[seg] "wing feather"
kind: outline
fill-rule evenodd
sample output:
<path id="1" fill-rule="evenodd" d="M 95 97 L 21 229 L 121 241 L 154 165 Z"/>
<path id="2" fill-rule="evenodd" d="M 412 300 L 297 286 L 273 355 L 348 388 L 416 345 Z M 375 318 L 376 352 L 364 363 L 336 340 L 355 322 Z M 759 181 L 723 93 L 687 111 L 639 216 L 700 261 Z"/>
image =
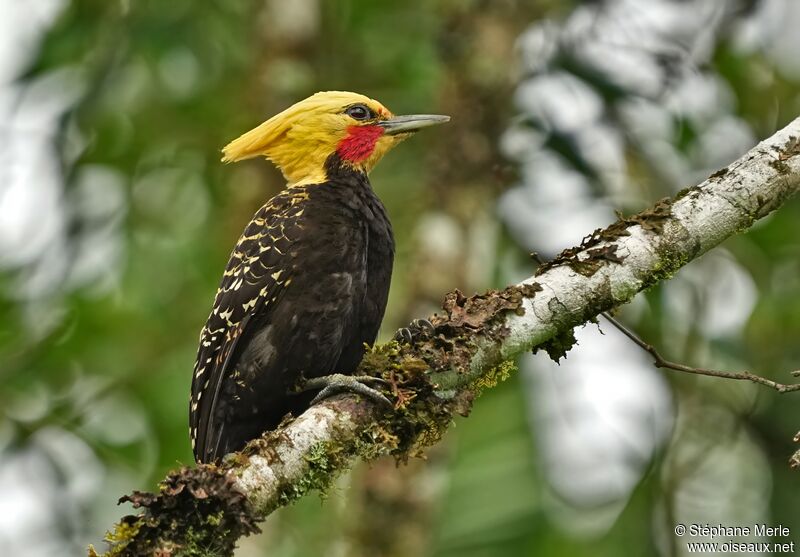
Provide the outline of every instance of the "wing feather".
<path id="1" fill-rule="evenodd" d="M 290 247 L 294 240 L 284 234 L 285 223 L 296 220 L 303 209 L 296 204 L 298 193 L 286 190 L 266 203 L 254 216 L 233 250 L 215 298 L 214 306 L 200 335 L 200 341 L 193 377 L 190 404 L 190 434 L 196 460 L 206 462 L 214 459 L 224 427 L 224 421 L 217 416 L 220 391 L 227 377 L 234 372 L 237 358 L 253 333 L 254 323 L 268 319 L 272 308 L 278 302 L 284 287 L 291 278 L 282 256 Z"/>

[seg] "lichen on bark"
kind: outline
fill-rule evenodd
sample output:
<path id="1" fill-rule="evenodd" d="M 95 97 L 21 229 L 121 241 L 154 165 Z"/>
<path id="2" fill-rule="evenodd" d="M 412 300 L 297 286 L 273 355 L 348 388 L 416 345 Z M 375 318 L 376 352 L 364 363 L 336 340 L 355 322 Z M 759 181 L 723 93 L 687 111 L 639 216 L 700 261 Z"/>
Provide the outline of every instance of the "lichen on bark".
<path id="1" fill-rule="evenodd" d="M 102 555 L 108 557 L 118 557 L 152 555 L 163 557 L 206 557 L 231 554 L 238 538 L 261 531 L 257 525 L 259 519 L 255 514 L 246 495 L 237 489 L 234 481 L 224 470 L 213 465 L 200 465 L 195 468 L 184 467 L 170 474 L 160 485 L 159 494 L 136 491 L 121 498 L 119 502 L 131 502 L 134 507 L 144 509 L 139 515 L 127 515 L 105 536 L 110 549 Z M 90 547 L 90 557 L 98 554 Z"/>

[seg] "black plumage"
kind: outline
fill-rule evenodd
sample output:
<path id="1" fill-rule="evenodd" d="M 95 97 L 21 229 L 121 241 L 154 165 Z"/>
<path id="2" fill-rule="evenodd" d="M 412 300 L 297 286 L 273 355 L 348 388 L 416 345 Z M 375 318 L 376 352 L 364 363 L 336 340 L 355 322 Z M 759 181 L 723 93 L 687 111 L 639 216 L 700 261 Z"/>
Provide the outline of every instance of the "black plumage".
<path id="1" fill-rule="evenodd" d="M 309 406 L 315 392 L 294 393 L 302 380 L 337 373 L 352 374 L 363 356 L 365 343 L 374 343 L 386 306 L 394 254 L 394 242 L 390 222 L 365 173 L 345 164 L 334 154 L 328 158 L 325 183 L 291 186 L 271 199 L 257 212 L 233 250 L 207 323 L 202 331 L 192 386 L 190 406 L 190 433 L 197 462 L 211 462 L 243 447 L 248 441 L 277 426 L 287 413 L 297 415 Z"/>

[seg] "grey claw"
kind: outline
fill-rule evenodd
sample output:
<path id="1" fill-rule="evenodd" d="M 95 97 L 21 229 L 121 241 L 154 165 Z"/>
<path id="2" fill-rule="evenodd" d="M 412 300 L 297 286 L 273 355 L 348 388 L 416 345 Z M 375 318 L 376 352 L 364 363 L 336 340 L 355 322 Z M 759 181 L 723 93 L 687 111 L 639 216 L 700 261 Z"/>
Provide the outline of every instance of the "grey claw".
<path id="1" fill-rule="evenodd" d="M 344 392 L 352 392 L 363 396 L 381 405 L 389 408 L 393 408 L 393 404 L 380 392 L 366 385 L 367 382 L 383 384 L 388 386 L 388 382 L 381 378 L 369 376 L 352 376 L 341 374 L 332 374 L 330 375 L 311 379 L 305 382 L 302 389 L 304 391 L 323 388 L 314 398 L 311 403 L 312 406 L 324 399 L 336 394 Z"/>
<path id="2" fill-rule="evenodd" d="M 316 405 L 319 402 L 337 393 L 337 389 L 332 386 L 326 386 L 313 398 L 310 404 L 312 406 Z"/>
<path id="3" fill-rule="evenodd" d="M 393 337 L 395 341 L 405 344 L 413 344 L 413 337 L 412 333 L 409 328 L 404 327 L 398 330 Z"/>
<path id="4" fill-rule="evenodd" d="M 409 327 L 401 328 L 395 333 L 394 338 L 397 342 L 408 344 L 414 344 L 416 340 L 429 338 L 435 334 L 435 328 L 431 322 L 425 319 L 415 319 L 410 323 Z"/>
<path id="5" fill-rule="evenodd" d="M 416 319 L 412 322 L 412 326 L 416 329 L 418 329 L 420 333 L 423 333 L 427 336 L 432 336 L 435 332 L 435 328 L 429 320 L 425 319 Z"/>
<path id="6" fill-rule="evenodd" d="M 380 377 L 371 376 L 365 375 L 358 375 L 354 376 L 346 376 L 351 378 L 360 383 L 377 383 L 383 386 L 390 386 L 391 384 L 390 382 Z"/>

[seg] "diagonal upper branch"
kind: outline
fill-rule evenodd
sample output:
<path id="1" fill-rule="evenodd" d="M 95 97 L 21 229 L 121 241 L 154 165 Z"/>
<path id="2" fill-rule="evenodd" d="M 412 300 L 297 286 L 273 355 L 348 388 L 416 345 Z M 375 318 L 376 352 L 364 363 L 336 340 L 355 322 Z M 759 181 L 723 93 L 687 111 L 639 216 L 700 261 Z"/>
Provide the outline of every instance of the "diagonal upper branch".
<path id="1" fill-rule="evenodd" d="M 778 208 L 800 188 L 800 118 L 700 184 L 635 216 L 624 218 L 587 236 L 579 247 L 568 249 L 522 284 L 467 298 L 457 291 L 446 296 L 443 315 L 431 318 L 436 334 L 412 346 L 391 343 L 377 347 L 366 355 L 359 372 L 381 376 L 389 382 L 398 409 L 388 415 L 373 405 L 348 395 L 326 400 L 226 460 L 224 467 L 205 466 L 183 469 L 168 476 L 159 495 L 137 493 L 127 499 L 146 510 L 140 516 L 125 518 L 109 536 L 116 555 L 184 554 L 200 544 L 220 555 L 231 555 L 237 538 L 256 530 L 255 521 L 313 489 L 325 489 L 339 473 L 349 468 L 355 458 L 393 454 L 402 459 L 439 440 L 455 413 L 466 414 L 476 393 L 505 376 L 510 368 L 509 360 L 526 351 L 539 347 L 557 356 L 571 347 L 571 329 L 596 317 L 602 312 L 630 301 L 637 292 L 670 277 L 681 267 Z"/>

